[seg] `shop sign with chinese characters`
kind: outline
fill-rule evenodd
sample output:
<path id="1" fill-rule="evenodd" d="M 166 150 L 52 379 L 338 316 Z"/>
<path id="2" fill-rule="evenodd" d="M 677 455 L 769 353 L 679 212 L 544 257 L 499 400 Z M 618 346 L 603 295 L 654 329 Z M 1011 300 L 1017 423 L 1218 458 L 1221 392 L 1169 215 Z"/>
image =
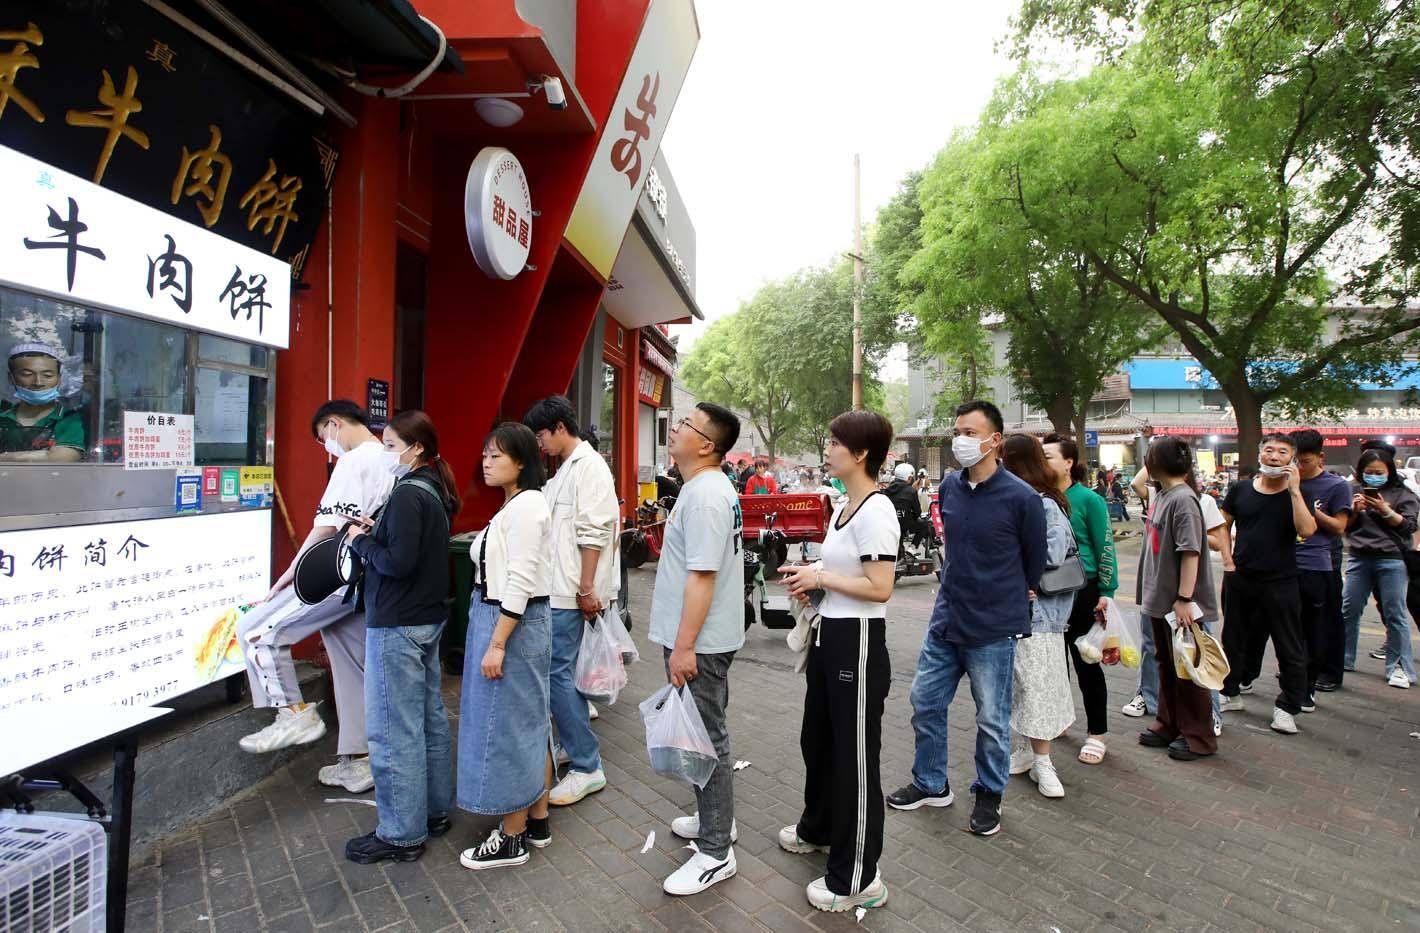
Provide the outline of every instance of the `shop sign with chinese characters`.
<path id="1" fill-rule="evenodd" d="M 80 304 L 111 309 L 278 348 L 288 347 L 290 294 L 289 269 L 283 262 L 227 240 L 199 226 L 192 225 L 0 146 L 0 203 L 5 207 L 0 226 L 0 282 Z"/>
<path id="2" fill-rule="evenodd" d="M 322 220 L 339 153 L 323 138 L 318 118 L 153 8 L 160 5 L 128 0 L 112 3 L 58 3 L 47 0 L 0 4 L 0 144 L 287 263 L 299 275 Z"/>
<path id="3" fill-rule="evenodd" d="M 266 593 L 269 583 L 271 512 L 263 510 L 0 533 L 0 713 L 32 704 L 64 702 L 150 706 L 244 669 L 235 629 L 239 617 Z"/>
<path id="4" fill-rule="evenodd" d="M 466 235 L 477 265 L 488 277 L 510 280 L 524 269 L 530 250 L 534 216 L 529 185 L 520 161 L 509 150 L 499 147 L 485 147 L 475 156 L 466 178 L 464 204 Z"/>
<path id="5" fill-rule="evenodd" d="M 194 466 L 194 415 L 133 411 L 124 411 L 124 469 L 132 470 L 174 469 Z"/>

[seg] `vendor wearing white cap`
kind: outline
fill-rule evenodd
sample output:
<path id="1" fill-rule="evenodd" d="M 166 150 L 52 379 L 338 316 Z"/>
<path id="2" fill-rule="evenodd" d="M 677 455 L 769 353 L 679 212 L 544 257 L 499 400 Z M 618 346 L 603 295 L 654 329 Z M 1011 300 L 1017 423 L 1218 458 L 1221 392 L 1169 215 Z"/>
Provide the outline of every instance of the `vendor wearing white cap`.
<path id="1" fill-rule="evenodd" d="M 8 357 L 8 375 L 11 400 L 0 400 L 0 461 L 76 462 L 82 459 L 86 445 L 82 413 L 66 408 L 61 400 L 61 387 L 63 351 L 39 343 L 23 343 L 11 347 Z"/>

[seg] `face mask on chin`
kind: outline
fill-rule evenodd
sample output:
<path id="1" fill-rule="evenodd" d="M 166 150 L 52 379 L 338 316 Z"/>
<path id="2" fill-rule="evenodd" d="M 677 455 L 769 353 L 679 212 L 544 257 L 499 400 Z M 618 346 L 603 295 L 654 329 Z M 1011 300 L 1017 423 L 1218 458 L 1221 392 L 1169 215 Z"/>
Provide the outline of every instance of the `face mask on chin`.
<path id="1" fill-rule="evenodd" d="M 1265 464 L 1259 466 L 1259 474 L 1265 477 L 1274 478 L 1285 476 L 1287 473 L 1287 466 L 1274 466 Z"/>

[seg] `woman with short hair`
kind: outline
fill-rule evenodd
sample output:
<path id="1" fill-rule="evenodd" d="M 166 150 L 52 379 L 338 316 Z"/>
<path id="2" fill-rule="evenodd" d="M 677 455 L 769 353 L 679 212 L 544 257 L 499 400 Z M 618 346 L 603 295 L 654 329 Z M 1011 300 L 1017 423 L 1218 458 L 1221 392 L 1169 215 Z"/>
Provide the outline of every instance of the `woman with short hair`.
<path id="1" fill-rule="evenodd" d="M 461 852 L 460 863 L 472 871 L 518 865 L 528 862 L 529 848 L 549 845 L 548 796 L 552 774 L 550 718 L 551 617 L 549 599 L 551 568 L 546 547 L 551 525 L 550 508 L 541 490 L 545 482 L 537 437 L 522 423 L 506 422 L 495 428 L 484 440 L 482 474 L 485 485 L 503 491 L 504 504 L 469 546 L 475 574 L 464 658 L 481 660 L 477 669 L 465 670 L 461 700 L 458 766 L 458 803 L 462 808 L 478 815 L 503 817 L 484 842 Z"/>
<path id="2" fill-rule="evenodd" d="M 822 559 L 811 565 L 784 569 L 783 578 L 792 596 L 808 603 L 818 598 L 819 627 L 810 639 L 800 743 L 806 767 L 804 809 L 799 821 L 780 830 L 779 846 L 792 853 L 828 852 L 826 875 L 807 885 L 808 902 L 818 909 L 833 912 L 884 905 L 888 894 L 878 869 L 883 844 L 884 804 L 880 775 L 881 720 L 891 674 L 885 638 L 886 607 L 892 592 L 900 532 L 897 513 L 890 499 L 877 491 L 877 477 L 893 438 L 893 428 L 884 416 L 868 411 L 850 411 L 835 417 L 829 426 L 827 469 L 847 490 L 847 499 L 835 510 L 821 548 Z"/>

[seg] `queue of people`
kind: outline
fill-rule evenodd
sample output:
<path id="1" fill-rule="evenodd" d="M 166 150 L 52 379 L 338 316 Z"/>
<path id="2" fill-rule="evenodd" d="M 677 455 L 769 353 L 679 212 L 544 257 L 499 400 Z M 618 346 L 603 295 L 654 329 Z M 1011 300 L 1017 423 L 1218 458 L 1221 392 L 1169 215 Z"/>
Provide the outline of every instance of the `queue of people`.
<path id="1" fill-rule="evenodd" d="M 553 841 L 549 809 L 573 805 L 608 786 L 590 706 L 572 677 L 584 634 L 618 598 L 616 490 L 606 463 L 585 439 L 569 401 L 557 395 L 534 404 L 521 423 L 499 424 L 483 442 L 482 482 L 504 501 L 472 543 L 473 582 L 456 748 L 451 739 L 438 658 L 448 586 L 447 539 L 461 500 L 432 423 L 421 411 L 398 412 L 377 440 L 358 405 L 335 399 L 315 413 L 311 433 L 337 462 L 302 553 L 238 630 L 256 705 L 277 707 L 275 722 L 240 743 L 254 753 L 316 740 L 326 727 L 295 681 L 290 645 L 318 630 L 331 654 L 341 732 L 337 762 L 320 770 L 320 782 L 357 792 L 374 788 L 378 826 L 347 844 L 347 858 L 362 863 L 419 859 L 428 838 L 451 832 L 453 806 L 499 822 L 459 856 L 471 871 L 516 866 Z M 937 496 L 945 534 L 942 577 L 911 687 L 914 760 L 908 783 L 884 796 L 880 767 L 883 710 L 892 678 L 885 629 L 906 500 L 921 480 L 905 468 L 891 495 L 878 487 L 894 428 L 873 412 L 845 412 L 829 424 L 825 472 L 843 486 L 816 561 L 782 568 L 782 581 L 809 621 L 800 742 L 805 771 L 801 817 L 778 832 L 778 845 L 794 854 L 826 853 L 825 872 L 805 889 L 811 906 L 828 911 L 878 907 L 889 897 L 882 871 L 885 808 L 951 807 L 948 713 L 962 676 L 968 677 L 977 719 L 971 833 L 997 834 L 1010 775 L 1026 774 L 1045 798 L 1065 795 L 1051 747 L 1076 718 L 1069 672 L 1079 681 L 1088 727 L 1078 760 L 1098 766 L 1107 754 L 1107 692 L 1101 667 L 1082 656 L 1074 641 L 1105 621 L 1119 572 L 1107 499 L 1085 485 L 1079 449 L 1067 436 L 1006 435 L 1000 411 L 988 401 L 958 407 L 951 450 L 963 468 L 942 480 Z M 1383 451 L 1366 452 L 1349 484 L 1326 474 L 1319 434 L 1306 431 L 1263 438 L 1258 476 L 1232 487 L 1215 515 L 1197 489 L 1190 445 L 1174 437 L 1153 438 L 1139 476 L 1148 504 L 1137 595 L 1146 660 L 1136 704 L 1156 718 L 1137 740 L 1185 763 L 1217 753 L 1222 711 L 1237 712 L 1259 676 L 1266 640 L 1274 642 L 1281 674 L 1271 725 L 1284 735 L 1355 667 L 1356 624 L 1374 594 L 1388 628 L 1384 658 L 1391 685 L 1409 687 L 1415 676 L 1404 599 L 1420 504 Z M 694 851 L 662 884 L 668 895 L 693 895 L 737 874 L 734 772 L 727 713 L 731 671 L 745 634 L 739 494 L 723 459 L 739 437 L 739 420 L 729 410 L 704 402 L 669 431 L 669 449 L 682 475 L 656 572 L 646 637 L 661 648 L 666 680 L 694 701 L 717 759 L 690 812 L 670 824 Z M 1221 605 L 1230 671 L 1218 694 L 1179 674 L 1173 653 L 1177 631 L 1215 632 Z M 363 572 L 298 600 L 302 557 L 336 537 Z M 1332 542 L 1344 536 L 1350 547 L 1343 589 Z M 559 464 L 549 481 L 544 456 Z"/>

